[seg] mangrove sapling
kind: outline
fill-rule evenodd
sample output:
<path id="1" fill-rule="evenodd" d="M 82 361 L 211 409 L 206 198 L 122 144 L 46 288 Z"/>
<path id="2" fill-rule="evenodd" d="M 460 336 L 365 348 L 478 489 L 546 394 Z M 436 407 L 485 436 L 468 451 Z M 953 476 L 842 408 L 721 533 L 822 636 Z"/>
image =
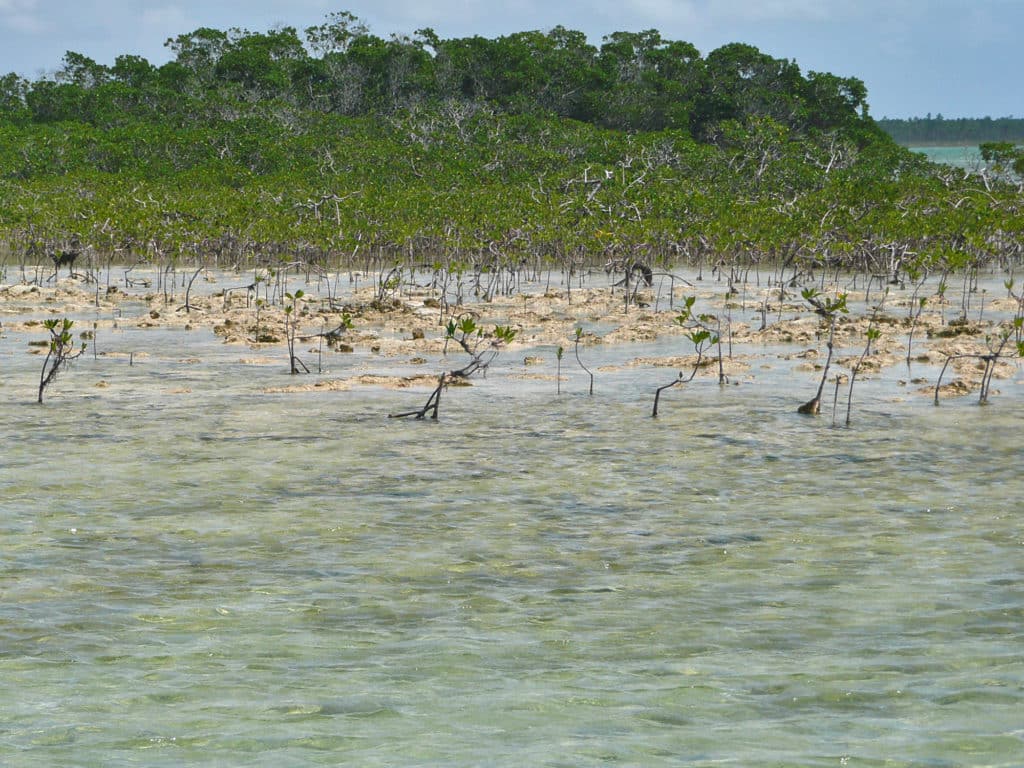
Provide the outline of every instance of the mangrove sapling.
<path id="1" fill-rule="evenodd" d="M 42 404 L 44 389 L 53 382 L 60 371 L 74 360 L 83 354 L 87 346 L 84 341 L 77 350 L 71 332 L 74 322 L 65 317 L 61 320 L 53 318 L 45 321 L 44 326 L 49 332 L 50 336 L 47 354 L 42 368 L 38 390 L 38 403 Z"/>
<path id="2" fill-rule="evenodd" d="M 652 413 L 653 418 L 657 417 L 661 392 L 674 386 L 692 381 L 702 364 L 703 356 L 708 349 L 716 344 L 718 340 L 707 329 L 696 329 L 686 335 L 694 345 L 697 357 L 688 377 L 684 379 L 682 371 L 678 373 L 677 378 L 671 382 L 656 389 Z"/>
<path id="3" fill-rule="evenodd" d="M 579 365 L 589 376 L 589 395 L 593 396 L 594 377 L 593 373 L 582 363 L 579 353 L 579 348 L 583 333 L 582 327 L 577 327 L 575 330 L 574 345 L 574 351 L 576 359 Z"/>
<path id="4" fill-rule="evenodd" d="M 1019 345 L 1024 339 L 1024 290 L 1019 296 L 1013 292 L 1013 280 L 1011 279 L 1005 283 L 1008 290 L 1009 297 L 1015 300 L 1017 304 L 1012 325 L 1014 329 L 1014 340 Z"/>
<path id="5" fill-rule="evenodd" d="M 498 355 L 500 348 L 514 339 L 516 331 L 508 326 L 496 326 L 491 334 L 486 335 L 471 316 L 465 315 L 457 321 L 451 319 L 446 327 L 446 350 L 448 341 L 454 341 L 471 357 L 470 362 L 462 368 L 450 371 L 448 375 L 457 378 L 467 378 L 477 372 L 484 372 Z"/>
<path id="6" fill-rule="evenodd" d="M 390 414 L 388 418 L 403 418 L 412 416 L 419 420 L 424 419 L 429 412 L 432 420 L 437 420 L 441 393 L 453 380 L 466 379 L 478 372 L 485 371 L 497 356 L 501 348 L 513 340 L 517 332 L 509 326 L 495 326 L 492 333 L 485 335 L 482 328 L 477 325 L 471 316 L 466 315 L 458 320 L 450 320 L 446 327 L 446 351 L 448 341 L 456 342 L 470 357 L 470 362 L 461 368 L 441 373 L 437 387 L 433 390 L 426 403 L 421 409 L 395 414 Z"/>
<path id="7" fill-rule="evenodd" d="M 322 320 L 322 328 L 318 343 L 317 351 L 318 359 L 318 374 L 323 372 L 322 364 L 323 346 L 323 340 L 326 330 L 326 321 Z"/>
<path id="8" fill-rule="evenodd" d="M 653 276 L 659 277 L 659 284 L 657 293 L 655 297 L 654 312 L 658 312 L 664 282 L 667 277 L 669 283 L 668 298 L 669 310 L 674 309 L 674 300 L 675 284 L 677 280 L 692 288 L 693 283 L 668 271 L 653 273 Z"/>
<path id="9" fill-rule="evenodd" d="M 999 360 L 1012 335 L 1010 330 L 1005 328 L 1000 331 L 998 338 L 998 346 L 994 347 L 991 337 L 986 337 L 990 352 L 982 356 L 985 366 L 982 377 L 979 396 L 979 404 L 987 404 L 992 379 Z M 1020 345 L 1017 350 L 1020 351 Z"/>
<path id="10" fill-rule="evenodd" d="M 976 357 L 976 355 L 970 354 L 948 354 L 936 382 L 934 390 L 934 398 L 933 402 L 935 406 L 938 406 L 940 401 L 939 396 L 941 386 L 941 382 L 949 364 L 953 361 L 958 359 L 971 358 Z"/>
<path id="11" fill-rule="evenodd" d="M 945 296 L 948 286 L 944 276 L 938 284 L 936 291 L 936 295 L 940 308 L 940 323 L 945 326 L 945 309 L 946 301 Z"/>
<path id="12" fill-rule="evenodd" d="M 295 355 L 295 345 L 298 323 L 299 303 L 305 294 L 303 290 L 299 289 L 294 294 L 285 292 L 285 298 L 290 302 L 284 307 L 286 336 L 290 362 L 290 374 L 296 374 L 300 372 L 298 368 L 300 365 L 305 373 L 310 373 L 309 368 Z"/>
<path id="13" fill-rule="evenodd" d="M 912 347 L 913 339 L 917 324 L 920 317 L 927 302 L 927 297 L 918 297 L 911 307 L 911 323 L 908 335 L 907 346 L 906 363 L 909 369 L 911 363 Z"/>
<path id="14" fill-rule="evenodd" d="M 338 325 L 331 330 L 327 330 L 325 325 L 320 333 L 299 337 L 304 342 L 317 337 L 322 343 L 325 339 L 330 347 L 336 347 L 341 344 L 343 338 L 346 333 L 354 328 L 354 323 L 351 314 L 345 311 L 342 315 Z"/>
<path id="15" fill-rule="evenodd" d="M 837 374 L 834 378 L 834 383 L 835 385 L 834 390 L 832 416 L 832 426 L 836 427 L 836 418 L 839 388 L 846 378 L 843 374 Z"/>
<path id="16" fill-rule="evenodd" d="M 191 310 L 190 299 L 190 295 L 193 284 L 195 280 L 205 267 L 200 265 L 193 273 L 187 284 L 185 295 L 185 302 L 182 308 L 188 313 L 190 314 Z"/>
<path id="17" fill-rule="evenodd" d="M 875 319 L 874 314 L 866 331 L 866 343 L 865 348 L 857 362 L 852 368 L 849 382 L 847 406 L 845 425 L 849 426 L 851 421 L 852 395 L 856 378 L 865 358 L 870 352 L 872 342 L 876 341 L 881 336 L 881 332 L 873 326 Z"/>
<path id="18" fill-rule="evenodd" d="M 561 377 L 560 373 L 561 365 L 564 353 L 564 347 L 558 346 L 556 353 L 556 358 L 557 362 L 556 371 L 556 394 L 560 394 L 560 389 Z"/>
<path id="19" fill-rule="evenodd" d="M 1024 326 L 1024 318 L 1016 317 L 1009 328 L 1005 327 L 1001 329 L 998 337 L 987 336 L 986 339 L 989 349 L 988 353 L 976 354 L 972 353 L 952 354 L 948 355 L 937 379 L 934 391 L 934 405 L 939 406 L 939 396 L 942 379 L 950 363 L 955 360 L 971 358 L 978 359 L 984 362 L 984 366 L 979 395 L 979 406 L 988 404 L 991 382 L 999 361 L 1011 340 Z M 1024 341 L 1015 341 L 1017 356 L 1024 358 Z"/>
<path id="20" fill-rule="evenodd" d="M 174 298 L 175 279 L 177 274 L 174 262 L 170 261 L 163 269 L 158 271 L 158 283 L 157 290 L 162 290 L 164 295 L 164 306 L 170 304 Z"/>
<path id="21" fill-rule="evenodd" d="M 403 266 L 397 266 L 390 269 L 385 276 L 382 269 L 378 277 L 378 284 L 375 298 L 377 306 L 383 308 L 385 304 L 397 296 L 402 284 L 403 274 Z"/>
<path id="22" fill-rule="evenodd" d="M 816 415 L 820 413 L 821 398 L 827 378 L 833 354 L 835 324 L 838 313 L 848 313 L 847 294 L 840 294 L 834 299 L 823 297 L 815 288 L 805 288 L 802 292 L 803 298 L 816 309 L 814 311 L 828 320 L 828 337 L 827 346 L 828 352 L 818 389 L 814 398 L 801 406 L 797 410 L 799 414 Z"/>
<path id="23" fill-rule="evenodd" d="M 712 347 L 719 344 L 720 340 L 713 330 L 704 324 L 704 316 L 695 317 L 692 310 L 697 297 L 692 296 L 684 298 L 683 309 L 673 322 L 683 328 L 688 330 L 687 336 L 694 345 L 697 357 L 689 376 L 684 378 L 681 370 L 675 380 L 656 389 L 652 417 L 657 417 L 660 398 L 662 392 L 667 389 L 693 380 L 703 363 L 704 354 Z"/>
<path id="24" fill-rule="evenodd" d="M 258 344 L 262 342 L 263 338 L 260 332 L 260 320 L 261 310 L 264 305 L 264 299 L 258 297 L 255 301 L 255 336 L 254 341 Z"/>
<path id="25" fill-rule="evenodd" d="M 728 383 L 728 378 L 724 372 L 724 364 L 722 344 L 721 321 L 717 316 L 708 314 L 702 314 L 698 317 L 699 325 L 710 333 L 714 338 L 713 346 L 717 346 L 718 356 L 719 384 L 723 385 Z M 731 313 L 727 308 L 727 325 L 729 336 L 729 356 L 732 357 L 731 344 Z M 710 325 L 713 321 L 715 325 L 714 329 Z"/>

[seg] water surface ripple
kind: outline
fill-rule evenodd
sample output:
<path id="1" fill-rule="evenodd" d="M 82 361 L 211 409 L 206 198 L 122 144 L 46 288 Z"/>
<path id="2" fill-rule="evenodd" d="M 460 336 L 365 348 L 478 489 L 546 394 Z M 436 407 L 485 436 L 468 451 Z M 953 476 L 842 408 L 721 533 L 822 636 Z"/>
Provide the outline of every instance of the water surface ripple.
<path id="1" fill-rule="evenodd" d="M 1024 541 L 1019 436 L 1024 425 L 1018 384 L 986 409 L 961 400 L 934 409 L 924 400 L 899 403 L 865 385 L 852 430 L 796 415 L 793 391 L 699 381 L 669 393 L 658 421 L 649 418 L 651 388 L 666 376 L 643 371 L 601 378 L 592 399 L 575 378 L 559 398 L 548 384 L 511 384 L 498 370 L 472 389 L 449 392 L 439 424 L 386 420 L 385 414 L 423 400 L 420 392 L 361 391 L 269 396 L 201 366 L 182 366 L 168 382 L 153 361 L 107 376 L 115 393 L 57 396 L 41 408 L 30 403 L 30 388 L 10 388 L 2 409 L 0 485 L 0 763 L 13 766 L 606 765 L 1012 766 L 1024 755 Z M 282 383 L 278 369 L 246 374 Z"/>

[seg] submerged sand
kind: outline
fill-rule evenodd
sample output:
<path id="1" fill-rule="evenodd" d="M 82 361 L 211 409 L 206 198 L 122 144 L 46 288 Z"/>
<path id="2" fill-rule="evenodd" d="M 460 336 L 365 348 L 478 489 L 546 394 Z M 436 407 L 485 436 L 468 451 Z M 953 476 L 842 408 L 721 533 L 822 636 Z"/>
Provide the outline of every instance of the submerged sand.
<path id="1" fill-rule="evenodd" d="M 538 368 L 517 376 L 554 381 L 558 347 L 569 357 L 577 341 L 581 347 L 678 339 L 678 355 L 634 358 L 627 365 L 676 369 L 687 374 L 697 365 L 696 375 L 755 378 L 768 350 L 808 372 L 821 371 L 827 354 L 828 322 L 812 310 L 795 289 L 746 287 L 742 298 L 726 296 L 720 284 L 677 285 L 674 295 L 648 287 L 627 299 L 622 289 L 611 286 L 529 291 L 456 306 L 444 305 L 432 290 L 411 288 L 381 299 L 373 287 L 357 288 L 339 301 L 307 288 L 291 314 L 285 312 L 285 302 L 258 300 L 254 294 L 208 277 L 203 295 L 191 295 L 186 308 L 184 294 L 101 287 L 68 278 L 43 286 L 24 284 L 0 285 L 0 319 L 3 331 L 47 336 L 42 321 L 51 317 L 89 315 L 107 318 L 78 324 L 75 331 L 98 332 L 106 328 L 209 329 L 226 343 L 246 350 L 240 360 L 251 365 L 280 365 L 292 321 L 298 355 L 368 351 L 406 365 L 419 365 L 446 350 L 445 323 L 469 316 L 485 331 L 499 325 L 515 328 L 515 341 L 502 347 L 503 354 L 524 354 L 524 365 Z M 939 397 L 963 396 L 977 391 L 994 342 L 1020 307 L 1014 297 L 990 298 L 976 319 L 961 318 L 948 299 L 932 295 L 921 309 L 918 294 L 892 290 L 879 309 L 876 296 L 846 292 L 851 312 L 836 317 L 832 374 L 868 377 L 908 362 L 908 335 L 912 332 L 911 361 L 941 366 L 949 359 Z M 397 388 L 436 387 L 439 371 L 424 371 L 421 375 L 387 376 L 358 375 L 340 379 L 296 382 L 268 392 L 336 391 L 362 386 Z M 698 358 L 687 335 L 691 329 L 676 322 L 685 296 L 695 296 L 694 312 L 723 340 Z M 1017 371 L 1016 348 L 1011 341 L 994 370 L 993 378 L 1006 379 Z M 914 379 L 912 391 L 933 397 L 936 380 Z M 880 333 L 864 355 L 869 326 Z M 36 343 L 29 351 L 45 354 L 45 344 Z M 823 291 L 835 295 L 838 286 Z"/>

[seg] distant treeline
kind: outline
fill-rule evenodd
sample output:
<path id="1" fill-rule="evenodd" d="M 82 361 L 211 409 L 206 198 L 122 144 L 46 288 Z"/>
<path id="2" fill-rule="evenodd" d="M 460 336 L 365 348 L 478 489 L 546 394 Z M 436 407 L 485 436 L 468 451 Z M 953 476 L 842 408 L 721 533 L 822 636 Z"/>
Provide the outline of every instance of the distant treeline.
<path id="1" fill-rule="evenodd" d="M 352 15 L 341 11 L 302 33 L 288 26 L 261 32 L 202 28 L 167 41 L 174 58 L 160 66 L 126 53 L 107 65 L 70 51 L 54 74 L 31 81 L 14 73 L 0 76 L 0 245 L 29 263 L 72 249 L 128 263 L 213 258 L 228 263 L 370 259 L 449 264 L 547 262 L 570 272 L 581 264 L 640 258 L 647 264 L 706 259 L 785 264 L 792 268 L 854 266 L 890 275 L 906 257 L 942 270 L 1020 257 L 1024 210 L 1018 188 L 1018 157 L 1011 144 L 989 147 L 987 177 L 967 177 L 898 146 L 868 115 L 866 86 L 858 79 L 801 71 L 795 61 L 771 57 L 746 44 L 732 43 L 702 55 L 689 43 L 664 39 L 657 31 L 614 32 L 593 46 L 582 33 L 559 27 L 504 36 L 443 39 L 427 28 L 406 36 L 377 37 Z"/>
<path id="2" fill-rule="evenodd" d="M 994 119 L 990 117 L 946 119 L 940 114 L 935 116 L 930 115 L 906 119 L 879 119 L 876 123 L 898 143 L 907 146 L 935 145 L 939 144 L 958 145 L 969 145 L 987 142 L 1007 142 L 1024 143 L 1024 119 L 1008 117 Z"/>
<path id="3" fill-rule="evenodd" d="M 109 129 L 140 121 L 188 126 L 251 113 L 255 105 L 273 104 L 279 110 L 354 117 L 389 115 L 432 103 L 488 104 L 508 114 L 538 114 L 570 118 L 606 128 L 625 130 L 684 130 L 700 140 L 713 140 L 724 122 L 765 116 L 799 132 L 874 128 L 866 114 L 866 88 L 860 80 L 816 72 L 802 73 L 795 62 L 766 55 L 751 45 L 732 43 L 702 56 L 691 43 L 665 39 L 655 30 L 610 33 L 599 47 L 589 43 L 584 33 L 559 26 L 547 32 L 528 31 L 491 39 L 478 36 L 443 40 L 429 28 L 381 39 L 350 13 L 339 12 L 301 34 L 289 26 L 263 33 L 202 28 L 166 41 L 175 59 L 158 67 L 135 55 L 118 56 L 113 65 L 101 64 L 80 53 L 68 52 L 54 77 L 31 82 L 13 73 L 0 77 L 0 120 L 27 123 L 77 122 Z"/>

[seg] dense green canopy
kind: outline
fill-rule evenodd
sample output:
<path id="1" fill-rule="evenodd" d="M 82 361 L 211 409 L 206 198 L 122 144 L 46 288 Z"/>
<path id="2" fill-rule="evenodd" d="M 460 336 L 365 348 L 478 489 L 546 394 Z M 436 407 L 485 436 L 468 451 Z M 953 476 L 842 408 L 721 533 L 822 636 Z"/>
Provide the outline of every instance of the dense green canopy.
<path id="1" fill-rule="evenodd" d="M 969 179 L 941 170 L 899 147 L 870 119 L 863 82 L 824 73 L 802 73 L 795 62 L 773 58 L 746 44 L 729 44 L 702 57 L 690 43 L 666 40 L 655 30 L 612 33 L 598 47 L 572 29 L 443 40 L 428 28 L 408 37 L 377 38 L 353 15 L 339 12 L 301 36 L 288 26 L 261 33 L 203 28 L 167 41 L 175 59 L 158 67 L 137 56 L 119 56 L 111 67 L 69 51 L 55 77 L 29 82 L 13 74 L 0 78 L 0 238 L 26 258 L 73 246 L 124 259 L 215 255 L 230 259 L 340 256 L 360 249 L 419 259 L 443 253 L 577 259 L 643 252 L 647 258 L 765 259 L 831 265 L 856 261 L 883 271 L 911 259 L 954 263 L 1020 255 L 1021 200 L 1012 171 Z"/>

